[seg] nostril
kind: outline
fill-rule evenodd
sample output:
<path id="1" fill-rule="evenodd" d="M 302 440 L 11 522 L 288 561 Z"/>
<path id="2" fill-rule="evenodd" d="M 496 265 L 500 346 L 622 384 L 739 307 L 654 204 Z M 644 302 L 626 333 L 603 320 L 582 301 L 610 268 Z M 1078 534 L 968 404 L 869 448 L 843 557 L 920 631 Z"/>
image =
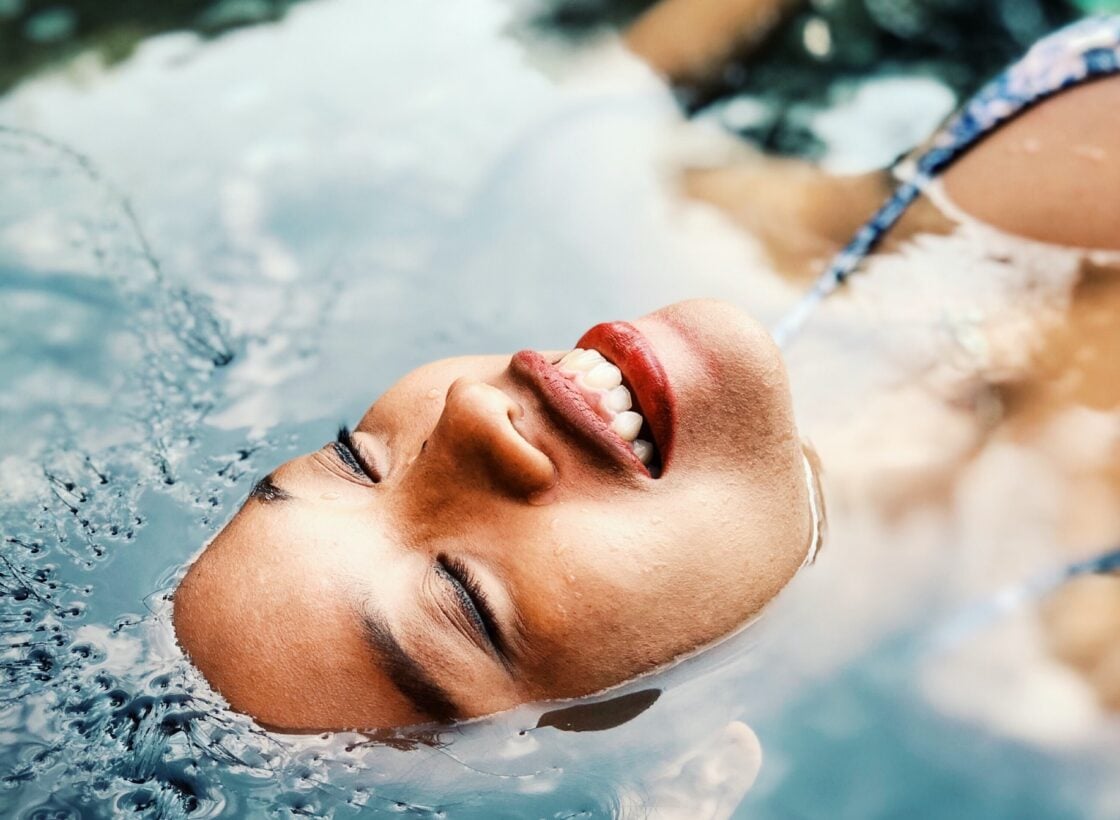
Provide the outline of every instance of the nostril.
<path id="1" fill-rule="evenodd" d="M 513 494 L 524 497 L 551 487 L 556 483 L 556 470 L 550 458 L 533 444 L 520 428 L 531 418 L 532 411 L 497 386 L 478 380 L 462 378 L 455 381 L 449 388 L 443 410 L 432 437 L 436 442 L 433 448 L 455 460 L 456 469 L 467 470 L 475 468 L 485 473 L 487 479 Z"/>

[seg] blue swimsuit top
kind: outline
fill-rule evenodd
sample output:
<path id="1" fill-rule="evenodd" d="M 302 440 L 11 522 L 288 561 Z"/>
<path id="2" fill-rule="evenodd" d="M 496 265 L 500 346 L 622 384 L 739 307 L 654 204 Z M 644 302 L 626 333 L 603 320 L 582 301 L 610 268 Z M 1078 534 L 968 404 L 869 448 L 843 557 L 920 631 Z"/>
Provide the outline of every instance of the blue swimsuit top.
<path id="1" fill-rule="evenodd" d="M 912 173 L 835 257 L 807 294 L 773 330 L 779 344 L 784 346 L 802 325 L 814 307 L 853 274 L 909 207 L 937 177 L 979 141 L 1030 108 L 1064 90 L 1098 78 L 1120 73 L 1120 15 L 1088 17 L 1039 41 L 1023 57 L 977 93 L 934 137 L 929 148 L 915 160 Z"/>

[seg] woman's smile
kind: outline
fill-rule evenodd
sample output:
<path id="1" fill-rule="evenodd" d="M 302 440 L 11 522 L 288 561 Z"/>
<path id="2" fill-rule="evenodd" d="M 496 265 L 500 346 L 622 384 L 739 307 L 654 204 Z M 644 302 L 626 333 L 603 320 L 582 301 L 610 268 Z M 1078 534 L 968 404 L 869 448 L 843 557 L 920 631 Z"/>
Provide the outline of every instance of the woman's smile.
<path id="1" fill-rule="evenodd" d="M 576 348 L 554 361 L 534 351 L 522 351 L 511 357 L 510 372 L 533 391 L 555 424 L 569 433 L 581 446 L 631 472 L 656 478 L 665 468 L 673 445 L 676 399 L 666 372 L 649 341 L 630 323 L 599 324 L 583 335 Z"/>

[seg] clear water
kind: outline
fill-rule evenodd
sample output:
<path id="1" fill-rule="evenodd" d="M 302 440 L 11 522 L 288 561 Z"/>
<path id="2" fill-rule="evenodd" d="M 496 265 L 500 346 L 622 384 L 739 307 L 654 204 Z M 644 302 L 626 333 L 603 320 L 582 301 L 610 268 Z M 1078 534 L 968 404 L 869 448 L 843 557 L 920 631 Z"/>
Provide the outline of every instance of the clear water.
<path id="1" fill-rule="evenodd" d="M 290 455 L 318 445 L 339 421 L 353 420 L 376 394 L 417 364 L 451 354 L 565 346 L 597 320 L 630 316 L 695 294 L 737 299 L 771 322 L 798 292 L 767 269 L 759 250 L 710 211 L 677 200 L 664 169 L 673 158 L 704 155 L 720 138 L 681 123 L 667 91 L 607 47 L 586 70 L 506 36 L 509 8 L 493 0 L 396 4 L 327 0 L 297 6 L 283 22 L 203 43 L 186 34 L 150 39 L 134 58 L 106 72 L 82 60 L 61 75 L 30 80 L 0 100 L 0 528 L 0 816 L 425 816 L 459 818 L 644 816 L 843 817 L 934 816 L 1035 817 L 1116 816 L 1116 729 L 1078 679 L 1039 651 L 1029 611 L 953 650 L 929 651 L 922 637 L 971 598 L 1059 557 L 1042 545 L 1008 561 L 1006 517 L 987 513 L 988 490 L 960 493 L 985 510 L 969 517 L 920 505 L 903 515 L 871 502 L 833 506 L 829 547 L 759 623 L 708 653 L 621 692 L 661 691 L 652 705 L 614 728 L 578 732 L 540 705 L 426 737 L 272 736 L 226 710 L 177 653 L 167 625 L 168 595 L 179 572 L 261 473 Z M 829 399 L 882 352 L 851 334 L 830 365 L 840 377 L 822 378 L 806 351 L 792 360 L 804 428 L 819 439 L 834 491 L 847 475 Z M 1040 513 L 1021 523 L 1047 533 Z"/>

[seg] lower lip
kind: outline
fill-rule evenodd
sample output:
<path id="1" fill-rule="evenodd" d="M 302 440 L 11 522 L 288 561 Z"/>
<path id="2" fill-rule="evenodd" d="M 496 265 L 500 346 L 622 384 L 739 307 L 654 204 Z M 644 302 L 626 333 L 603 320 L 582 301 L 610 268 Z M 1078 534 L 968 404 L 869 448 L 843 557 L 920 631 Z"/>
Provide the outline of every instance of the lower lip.
<path id="1" fill-rule="evenodd" d="M 661 458 L 663 473 L 671 463 L 676 425 L 676 405 L 675 396 L 667 374 L 648 339 L 634 326 L 624 321 L 596 325 L 583 335 L 576 346 L 582 348 L 594 348 L 617 366 L 632 389 L 636 405 L 635 410 L 641 413 L 649 425 Z"/>
<path id="2" fill-rule="evenodd" d="M 511 373 L 528 385 L 540 399 L 554 420 L 566 428 L 601 455 L 629 471 L 649 476 L 649 471 L 633 451 L 590 406 L 577 387 L 545 358 L 535 351 L 524 350 L 513 355 L 510 365 Z"/>

